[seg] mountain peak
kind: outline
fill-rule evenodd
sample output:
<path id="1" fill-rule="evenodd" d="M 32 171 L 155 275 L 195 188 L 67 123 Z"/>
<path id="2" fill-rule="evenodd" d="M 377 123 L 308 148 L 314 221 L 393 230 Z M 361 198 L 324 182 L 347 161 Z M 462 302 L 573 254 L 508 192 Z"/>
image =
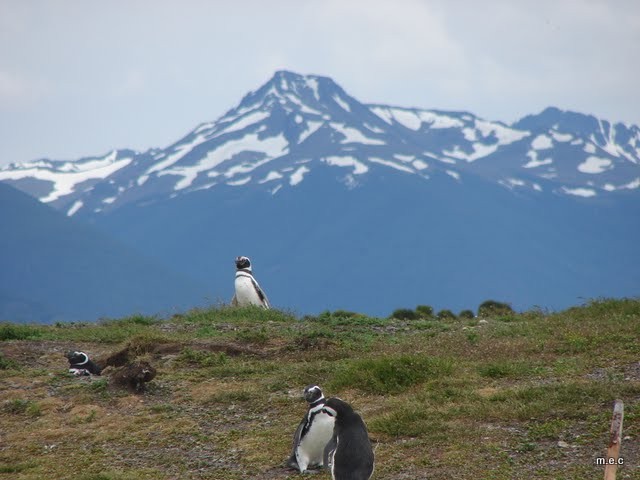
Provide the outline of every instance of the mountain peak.
<path id="1" fill-rule="evenodd" d="M 314 110 L 321 110 L 320 106 L 326 96 L 331 96 L 336 94 L 341 97 L 347 97 L 346 93 L 330 78 L 316 75 L 305 75 L 285 70 L 278 70 L 268 81 L 256 90 L 251 92 L 244 96 L 236 110 L 244 111 L 253 109 L 262 105 L 283 104 L 292 104 L 298 106 L 302 104 L 309 106 Z"/>
<path id="2" fill-rule="evenodd" d="M 510 125 L 484 120 L 470 113 L 364 104 L 349 95 L 329 77 L 278 70 L 258 89 L 247 94 L 237 106 L 215 121 L 202 124 L 169 147 L 141 153 L 121 150 L 72 162 L 41 161 L 0 169 L 0 181 L 8 181 L 71 215 L 81 210 L 85 216 L 118 209 L 127 204 L 225 186 L 262 189 L 274 194 L 282 188 L 296 187 L 310 171 L 332 167 L 337 180 L 349 185 L 366 173 L 386 175 L 393 171 L 404 175 L 413 174 L 425 180 L 462 182 L 465 175 L 485 176 L 510 189 L 530 189 L 536 192 L 549 191 L 586 197 L 621 190 L 640 190 L 639 160 L 640 130 L 598 119 L 592 116 L 550 107 Z"/>

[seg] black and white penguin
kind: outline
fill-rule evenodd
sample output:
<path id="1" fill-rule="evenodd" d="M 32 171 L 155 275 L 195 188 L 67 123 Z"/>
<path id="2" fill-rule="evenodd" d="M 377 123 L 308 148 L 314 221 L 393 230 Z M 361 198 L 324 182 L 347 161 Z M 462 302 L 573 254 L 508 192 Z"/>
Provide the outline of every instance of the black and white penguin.
<path id="1" fill-rule="evenodd" d="M 286 465 L 303 473 L 310 468 L 318 468 L 323 466 L 324 452 L 325 447 L 333 434 L 335 418 L 322 411 L 325 403 L 325 398 L 320 387 L 316 385 L 310 385 L 304 388 L 303 396 L 309 405 L 307 413 L 300 423 L 294 435 L 292 453 Z"/>
<path id="2" fill-rule="evenodd" d="M 230 304 L 237 306 L 246 306 L 253 305 L 260 306 L 266 309 L 271 308 L 266 294 L 262 290 L 252 274 L 251 262 L 249 258 L 245 256 L 240 256 L 236 258 L 235 294 Z"/>
<path id="3" fill-rule="evenodd" d="M 101 375 L 101 369 L 97 364 L 92 361 L 86 353 L 79 351 L 68 351 L 65 355 L 69 362 L 69 372 L 76 376 L 91 375 Z"/>
<path id="4" fill-rule="evenodd" d="M 332 438 L 325 448 L 324 457 L 324 464 L 330 466 L 333 480 L 370 480 L 374 470 L 374 455 L 366 427 L 362 419 L 349 404 L 337 398 L 330 398 L 325 403 L 322 410 L 336 419 Z"/>

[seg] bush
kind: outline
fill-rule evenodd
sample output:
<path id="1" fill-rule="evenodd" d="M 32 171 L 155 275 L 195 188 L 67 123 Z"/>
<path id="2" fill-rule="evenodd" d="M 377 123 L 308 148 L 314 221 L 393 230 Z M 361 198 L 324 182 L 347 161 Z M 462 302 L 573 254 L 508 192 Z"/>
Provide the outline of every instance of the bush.
<path id="1" fill-rule="evenodd" d="M 113 320 L 111 319 L 101 319 L 98 324 L 109 326 L 115 326 L 136 325 L 149 326 L 154 325 L 160 323 L 160 321 L 157 317 L 153 316 L 146 316 L 137 314 L 120 319 Z"/>
<path id="2" fill-rule="evenodd" d="M 514 311 L 509 304 L 492 300 L 487 300 L 480 305 L 478 309 L 478 317 L 491 317 L 505 315 L 509 315 L 514 313 Z"/>
<path id="3" fill-rule="evenodd" d="M 432 307 L 428 305 L 418 305 L 416 308 L 416 313 L 417 313 L 419 317 L 424 319 L 433 317 L 434 312 Z"/>
<path id="4" fill-rule="evenodd" d="M 0 370 L 18 369 L 18 364 L 14 361 L 6 358 L 0 353 Z"/>
<path id="5" fill-rule="evenodd" d="M 419 315 L 414 310 L 403 308 L 394 310 L 390 316 L 390 318 L 393 318 L 401 320 L 414 320 L 419 318 Z"/>
<path id="6" fill-rule="evenodd" d="M 362 317 L 363 315 L 356 312 L 355 312 L 344 310 L 338 309 L 340 310 L 336 310 L 332 313 L 330 315 L 336 318 L 349 318 Z"/>
<path id="7" fill-rule="evenodd" d="M 178 363 L 202 367 L 213 367 L 223 365 L 227 362 L 227 358 L 226 354 L 222 352 L 218 353 L 210 352 L 206 352 L 201 350 L 197 350 L 185 347 L 177 358 Z"/>
<path id="8" fill-rule="evenodd" d="M 473 311 L 466 309 L 467 310 L 463 310 L 458 314 L 459 318 L 469 319 L 473 319 L 475 316 L 473 312 Z"/>
<path id="9" fill-rule="evenodd" d="M 25 340 L 40 336 L 41 332 L 37 328 L 25 325 L 16 325 L 8 323 L 4 324 L 0 324 L 0 341 L 9 340 Z"/>
<path id="10" fill-rule="evenodd" d="M 438 319 L 443 320 L 450 319 L 454 319 L 457 317 L 456 316 L 452 311 L 447 309 L 443 309 L 438 312 L 437 317 Z"/>
<path id="11" fill-rule="evenodd" d="M 438 378 L 448 375 L 453 371 L 453 363 L 446 359 L 415 355 L 402 355 L 375 359 L 368 359 L 351 361 L 337 371 L 331 383 L 331 389 L 348 388 L 356 388 L 363 391 L 375 394 L 399 393 L 417 384 L 424 382 L 429 379 Z"/>
<path id="12" fill-rule="evenodd" d="M 16 399 L 14 400 L 5 402 L 2 409 L 5 413 L 10 414 L 18 415 L 23 414 L 33 417 L 37 417 L 42 414 L 41 410 L 40 405 L 32 401 L 20 399 Z"/>

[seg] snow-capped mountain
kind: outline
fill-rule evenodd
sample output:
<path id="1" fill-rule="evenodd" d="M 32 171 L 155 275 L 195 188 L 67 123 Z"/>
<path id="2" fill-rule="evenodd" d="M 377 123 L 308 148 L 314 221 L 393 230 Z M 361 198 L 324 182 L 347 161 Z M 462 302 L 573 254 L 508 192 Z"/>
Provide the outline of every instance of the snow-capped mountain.
<path id="1" fill-rule="evenodd" d="M 339 308 L 384 316 L 396 308 L 426 304 L 456 310 L 472 308 L 491 298 L 512 303 L 515 308 L 564 308 L 590 298 L 602 296 L 637 296 L 640 292 L 640 197 L 640 130 L 636 126 L 609 123 L 591 116 L 550 108 L 509 125 L 480 118 L 470 113 L 362 104 L 328 78 L 279 72 L 216 121 L 202 124 L 169 147 L 141 152 L 121 150 L 73 161 L 40 160 L 0 169 L 0 179 L 42 200 L 42 210 L 58 209 L 70 224 L 88 224 L 168 272 L 191 282 L 191 288 L 169 288 L 173 280 L 141 281 L 135 272 L 127 274 L 150 300 L 146 311 L 167 309 L 167 304 L 194 305 L 193 297 L 228 301 L 233 293 L 234 258 L 240 254 L 252 257 L 254 269 L 274 305 L 304 314 Z M 25 283 L 17 288 L 15 278 L 34 278 L 22 226 L 47 247 L 47 235 L 28 214 L 16 218 L 14 246 L 2 252 L 16 270 L 0 279 L 0 311 L 13 311 L 23 298 L 38 305 L 51 305 L 51 292 L 79 292 L 70 274 L 55 274 L 56 289 L 47 287 L 50 275 L 38 275 L 41 295 Z M 108 315 L 104 299 L 118 298 L 122 292 L 104 280 L 103 267 L 89 270 L 83 285 L 100 285 L 102 289 L 88 288 L 86 310 Z M 47 263 L 64 245 L 75 245 L 72 235 L 57 249 L 45 249 L 39 272 L 52 270 Z"/>
<path id="2" fill-rule="evenodd" d="M 587 197 L 596 197 L 622 191 L 640 191 L 640 129 L 636 126 L 608 122 L 591 116 L 549 108 L 539 114 L 528 116 L 511 125 L 482 119 L 470 113 L 361 104 L 329 78 L 279 71 L 262 87 L 246 95 L 239 104 L 214 122 L 204 123 L 167 148 L 146 151 L 116 150 L 104 155 L 72 161 L 39 160 L 0 168 L 0 179 L 71 215 L 91 216 L 111 211 L 131 203 L 141 205 L 223 185 L 266 190 L 275 195 L 284 188 L 294 188 L 303 182 L 309 173 L 320 166 L 333 166 L 336 179 L 349 188 L 355 187 L 370 173 L 414 175 L 426 181 L 447 177 L 463 185 L 468 175 L 484 177 L 509 189 Z"/>

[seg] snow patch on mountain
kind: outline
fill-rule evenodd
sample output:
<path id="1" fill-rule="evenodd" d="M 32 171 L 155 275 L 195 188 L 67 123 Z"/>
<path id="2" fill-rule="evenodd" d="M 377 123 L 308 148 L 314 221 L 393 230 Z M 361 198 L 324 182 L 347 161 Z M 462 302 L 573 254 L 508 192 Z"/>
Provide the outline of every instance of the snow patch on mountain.
<path id="1" fill-rule="evenodd" d="M 477 130 L 481 132 L 482 136 L 485 138 L 495 135 L 498 145 L 508 145 L 524 138 L 530 135 L 530 132 L 516 129 L 508 127 L 499 123 L 478 119 L 474 119 L 474 125 Z"/>
<path id="2" fill-rule="evenodd" d="M 325 123 L 318 121 L 307 121 L 307 128 L 299 135 L 298 143 L 302 143 L 310 136 L 320 129 L 320 127 Z"/>
<path id="3" fill-rule="evenodd" d="M 603 172 L 607 170 L 612 167 L 612 162 L 608 159 L 590 156 L 582 163 L 577 167 L 580 172 L 590 174 L 598 174 Z"/>
<path id="4" fill-rule="evenodd" d="M 562 191 L 567 194 L 583 197 L 587 198 L 592 197 L 597 195 L 597 192 L 595 190 L 588 188 L 576 188 L 562 187 Z"/>
<path id="5" fill-rule="evenodd" d="M 427 163 L 422 160 L 418 159 L 412 162 L 413 167 L 417 169 L 418 170 L 423 170 L 429 167 L 428 163 Z"/>
<path id="6" fill-rule="evenodd" d="M 79 210 L 83 207 L 84 204 L 82 200 L 77 200 L 71 207 L 67 212 L 67 216 L 73 216 Z"/>
<path id="7" fill-rule="evenodd" d="M 566 133 L 566 134 L 558 132 L 559 131 L 552 130 L 550 133 L 554 140 L 558 142 L 569 142 L 573 139 L 573 135 Z"/>
<path id="8" fill-rule="evenodd" d="M 170 175 L 174 175 L 183 177 L 175 185 L 174 190 L 181 190 L 191 186 L 194 181 L 200 173 L 210 170 L 231 159 L 239 153 L 247 151 L 259 152 L 264 154 L 269 160 L 283 155 L 288 147 L 288 143 L 282 134 L 274 137 L 268 137 L 261 140 L 256 132 L 235 140 L 230 140 L 208 152 L 206 156 L 195 165 L 178 166 L 159 172 L 159 176 Z"/>
<path id="9" fill-rule="evenodd" d="M 271 181 L 276 180 L 283 178 L 283 175 L 276 171 L 270 171 L 265 177 L 258 182 L 259 184 L 263 184 Z"/>
<path id="10" fill-rule="evenodd" d="M 531 150 L 527 152 L 527 156 L 531 159 L 522 167 L 528 169 L 551 164 L 553 163 L 553 160 L 550 158 L 539 160 L 537 156 L 537 150 Z"/>
<path id="11" fill-rule="evenodd" d="M 553 146 L 553 140 L 548 136 L 543 134 L 535 137 L 535 139 L 531 142 L 531 146 L 534 150 L 538 150 L 551 149 Z"/>
<path id="12" fill-rule="evenodd" d="M 384 145 L 387 143 L 385 141 L 378 139 L 367 137 L 359 130 L 341 123 L 331 122 L 330 124 L 334 130 L 345 137 L 340 142 L 344 144 L 347 143 L 358 143 L 368 145 Z"/>
<path id="13" fill-rule="evenodd" d="M 408 173 L 415 173 L 413 169 L 389 160 L 384 159 L 375 157 L 369 157 L 368 160 L 373 163 L 381 164 L 395 169 L 401 171 Z"/>
<path id="14" fill-rule="evenodd" d="M 65 162 L 55 166 L 55 162 L 47 163 L 47 169 L 27 164 L 29 168 L 8 169 L 0 171 L 0 180 L 18 180 L 26 178 L 30 178 L 52 182 L 53 187 L 49 194 L 39 199 L 47 204 L 74 192 L 76 186 L 89 180 L 97 180 L 104 179 L 130 164 L 132 159 L 128 157 L 117 160 L 117 150 L 104 157 L 75 162 Z"/>
<path id="15" fill-rule="evenodd" d="M 631 190 L 640 188 L 640 177 L 626 184 L 622 185 L 616 187 L 615 185 L 608 183 L 603 186 L 603 189 L 610 192 L 618 190 L 627 189 Z"/>
<path id="16" fill-rule="evenodd" d="M 471 145 L 473 152 L 469 153 L 464 152 L 458 144 L 454 146 L 453 150 L 443 150 L 443 153 L 447 156 L 467 161 L 468 162 L 472 162 L 478 159 L 488 156 L 497 151 L 499 144 L 489 145 L 477 142 Z"/>
<path id="17" fill-rule="evenodd" d="M 405 127 L 415 131 L 419 130 L 423 124 L 427 124 L 432 129 L 459 128 L 464 126 L 463 122 L 456 118 L 427 110 L 411 109 L 396 107 L 372 106 L 370 110 L 391 125 L 395 122 Z"/>
<path id="18" fill-rule="evenodd" d="M 342 99 L 337 95 L 334 95 L 332 98 L 342 109 L 348 112 L 351 112 L 351 109 L 347 102 Z"/>
<path id="19" fill-rule="evenodd" d="M 289 184 L 292 186 L 299 185 L 297 184 L 301 183 L 306 173 L 310 172 L 309 168 L 303 165 L 296 170 L 290 175 L 289 180 Z"/>
<path id="20" fill-rule="evenodd" d="M 350 156 L 330 156 L 323 159 L 325 163 L 332 166 L 345 167 L 353 167 L 353 175 L 359 175 L 367 173 L 369 169 L 366 165 L 354 157 Z"/>
<path id="21" fill-rule="evenodd" d="M 227 185 L 232 186 L 241 186 L 246 184 L 250 182 L 251 180 L 251 176 L 247 176 L 249 177 L 242 178 L 238 180 L 235 180 L 226 182 Z"/>
<path id="22" fill-rule="evenodd" d="M 257 110 L 250 113 L 233 122 L 230 126 L 224 128 L 224 133 L 228 133 L 241 130 L 249 126 L 260 122 L 264 120 L 270 116 L 270 113 L 267 111 L 263 111 Z"/>

